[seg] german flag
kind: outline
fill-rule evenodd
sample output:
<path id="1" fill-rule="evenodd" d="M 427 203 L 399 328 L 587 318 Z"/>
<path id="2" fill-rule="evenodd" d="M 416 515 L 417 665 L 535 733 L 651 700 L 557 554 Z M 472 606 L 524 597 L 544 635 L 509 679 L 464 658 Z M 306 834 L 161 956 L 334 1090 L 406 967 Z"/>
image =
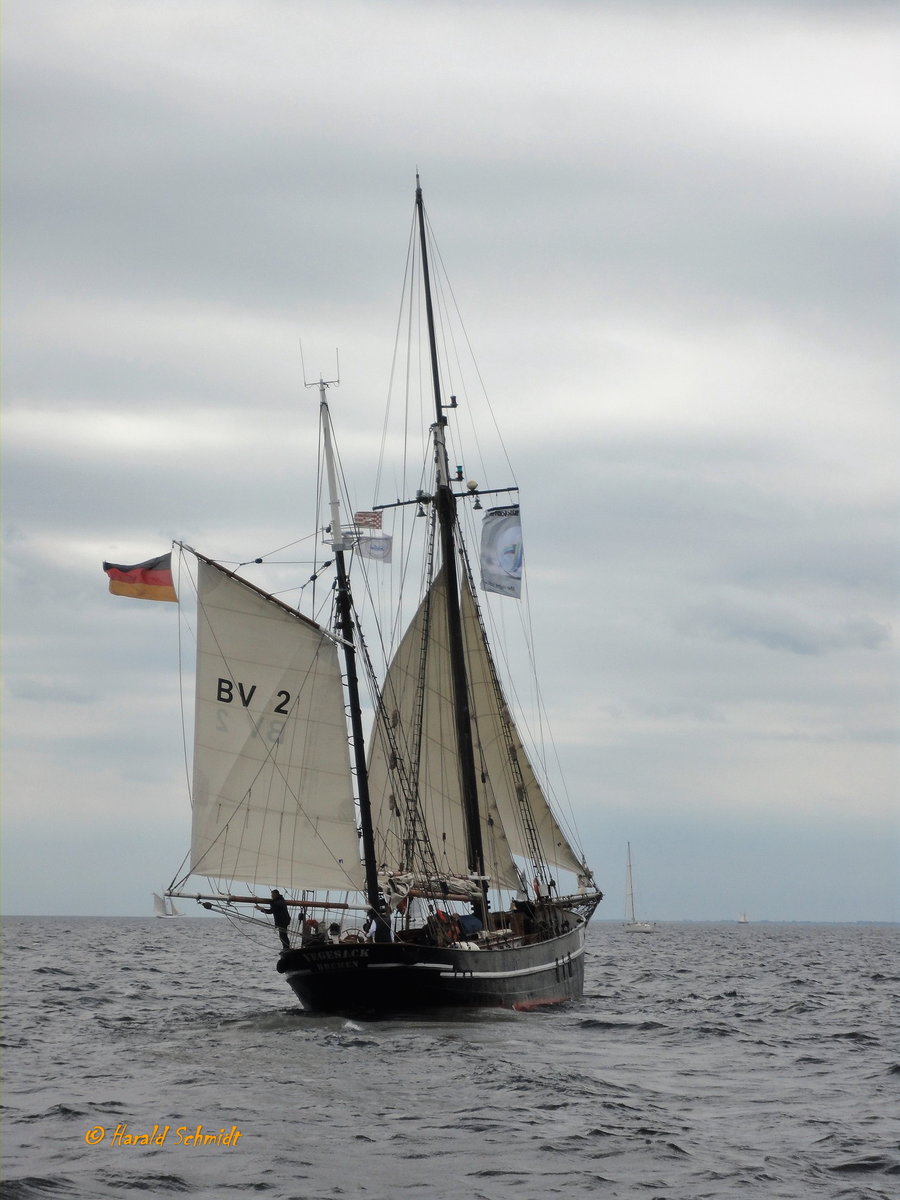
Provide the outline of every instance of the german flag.
<path id="1" fill-rule="evenodd" d="M 174 588 L 171 565 L 171 553 L 139 564 L 129 566 L 104 562 L 103 569 L 109 577 L 109 590 L 111 594 L 149 600 L 177 602 L 177 596 Z"/>

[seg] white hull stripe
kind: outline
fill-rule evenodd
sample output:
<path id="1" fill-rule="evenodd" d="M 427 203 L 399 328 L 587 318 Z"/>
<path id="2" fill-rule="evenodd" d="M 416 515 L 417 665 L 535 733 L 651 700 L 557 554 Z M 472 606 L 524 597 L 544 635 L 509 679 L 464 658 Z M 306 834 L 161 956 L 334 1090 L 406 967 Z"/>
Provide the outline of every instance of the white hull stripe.
<path id="1" fill-rule="evenodd" d="M 483 971 L 461 970 L 448 964 L 428 963 L 371 963 L 364 970 L 427 970 L 436 971 L 452 978 L 475 979 L 506 979 L 551 971 L 555 971 L 583 955 L 582 947 L 563 958 L 541 965 L 506 971 Z M 319 970 L 298 969 L 286 971 L 286 978 L 322 974 Z"/>

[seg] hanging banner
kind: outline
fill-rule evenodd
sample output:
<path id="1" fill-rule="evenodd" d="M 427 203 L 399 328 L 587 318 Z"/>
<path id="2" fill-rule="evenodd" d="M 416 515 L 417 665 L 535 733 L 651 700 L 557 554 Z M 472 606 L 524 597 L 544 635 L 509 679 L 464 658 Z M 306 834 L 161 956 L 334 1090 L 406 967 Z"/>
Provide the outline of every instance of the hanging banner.
<path id="1" fill-rule="evenodd" d="M 487 510 L 483 521 L 481 543 L 481 585 L 484 591 L 493 592 L 520 599 L 523 556 L 521 525 L 518 505 Z"/>
<path id="2" fill-rule="evenodd" d="M 379 537 L 359 537 L 357 545 L 358 553 L 364 558 L 385 562 L 391 562 L 392 544 L 392 539 L 390 535 L 383 535 Z"/>

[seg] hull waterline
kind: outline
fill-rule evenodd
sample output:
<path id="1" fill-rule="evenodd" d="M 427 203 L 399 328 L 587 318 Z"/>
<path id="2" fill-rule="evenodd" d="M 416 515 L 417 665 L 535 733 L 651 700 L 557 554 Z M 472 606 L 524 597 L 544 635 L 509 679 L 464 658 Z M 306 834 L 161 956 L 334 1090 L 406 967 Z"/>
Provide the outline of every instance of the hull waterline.
<path id="1" fill-rule="evenodd" d="M 320 945 L 291 950 L 280 958 L 277 966 L 306 1010 L 321 1012 L 403 1012 L 452 1007 L 473 1008 L 500 1007 L 521 1010 L 562 1003 L 580 998 L 583 992 L 585 923 L 581 922 L 574 928 L 550 940 L 500 948 L 474 949 L 428 946 L 405 943 L 342 945 Z"/>

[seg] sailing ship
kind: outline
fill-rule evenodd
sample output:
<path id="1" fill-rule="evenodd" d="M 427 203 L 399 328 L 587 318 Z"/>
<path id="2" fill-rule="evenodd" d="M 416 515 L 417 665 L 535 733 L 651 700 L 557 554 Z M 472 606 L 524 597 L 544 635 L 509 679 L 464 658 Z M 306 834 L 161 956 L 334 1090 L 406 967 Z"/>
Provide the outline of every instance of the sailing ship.
<path id="1" fill-rule="evenodd" d="M 176 906 L 173 901 L 169 896 L 162 896 L 154 892 L 153 897 L 154 917 L 166 919 L 181 917 L 184 915 Z"/>
<path id="2" fill-rule="evenodd" d="M 746 912 L 741 912 L 737 920 L 737 923 L 742 924 L 749 924 L 749 920 Z"/>
<path id="3" fill-rule="evenodd" d="M 197 645 L 191 845 L 187 862 L 166 891 L 237 919 L 262 923 L 257 910 L 290 916 L 276 967 L 306 1009 L 316 1011 L 415 1011 L 448 1006 L 530 1008 L 569 1001 L 582 995 L 586 926 L 602 896 L 573 834 L 565 830 L 505 695 L 463 528 L 485 510 L 481 499 L 518 491 L 516 487 L 482 488 L 449 456 L 449 427 L 457 396 L 445 397 L 430 270 L 431 237 L 418 178 L 410 244 L 419 282 L 409 290 L 425 297 L 432 417 L 424 462 L 429 473 L 414 495 L 354 515 L 344 495 L 328 399 L 331 381 L 319 380 L 320 450 L 328 516 L 318 526 L 332 559 L 313 576 L 333 570 L 332 609 L 326 620 L 315 620 L 221 564 L 181 543 L 180 600 L 184 581 L 197 589 Z M 351 585 L 351 574 L 391 558 L 383 517 L 424 532 L 414 612 L 379 673 L 370 651 Z M 482 585 L 497 593 L 519 597 L 522 560 L 518 505 L 505 503 L 483 512 L 493 549 L 482 551 Z"/>
<path id="4" fill-rule="evenodd" d="M 652 933 L 655 929 L 655 923 L 636 919 L 635 914 L 630 843 L 628 841 L 627 849 L 625 896 L 625 920 L 624 927 L 626 932 L 635 933 Z"/>

